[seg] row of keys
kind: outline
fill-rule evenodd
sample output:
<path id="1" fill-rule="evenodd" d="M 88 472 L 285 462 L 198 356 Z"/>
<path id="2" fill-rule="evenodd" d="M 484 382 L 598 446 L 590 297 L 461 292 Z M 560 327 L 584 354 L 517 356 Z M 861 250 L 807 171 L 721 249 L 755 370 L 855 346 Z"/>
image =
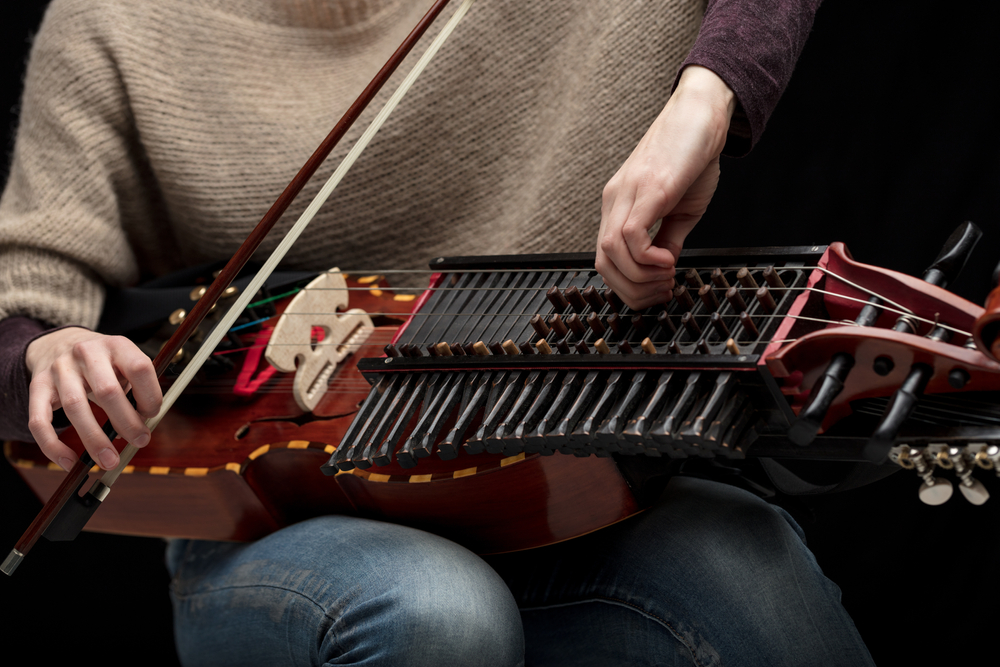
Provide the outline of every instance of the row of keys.
<path id="1" fill-rule="evenodd" d="M 756 411 L 733 372 L 668 370 L 506 370 L 492 370 L 420 372 L 385 374 L 370 393 L 324 470 L 331 474 L 341 470 L 387 465 L 395 458 L 404 469 L 415 466 L 418 459 L 435 454 L 444 459 L 454 459 L 462 448 L 471 455 L 486 452 L 509 456 L 524 453 L 610 456 L 614 453 L 677 457 L 697 456 L 743 458 L 747 447 L 755 438 Z"/>
<path id="2" fill-rule="evenodd" d="M 441 287 L 432 296 L 395 347 L 386 351 L 391 356 L 413 357 L 448 354 L 505 354 L 502 344 L 510 339 L 521 353 L 609 353 L 613 350 L 625 353 L 721 354 L 753 351 L 771 330 L 775 315 L 787 309 L 797 292 L 785 284 L 801 284 L 805 272 L 794 269 L 781 270 L 770 266 L 762 269 L 689 270 L 668 303 L 639 312 L 628 309 L 594 271 L 558 271 L 454 274 L 446 276 Z M 691 292 L 698 292 L 698 300 L 692 299 Z"/>

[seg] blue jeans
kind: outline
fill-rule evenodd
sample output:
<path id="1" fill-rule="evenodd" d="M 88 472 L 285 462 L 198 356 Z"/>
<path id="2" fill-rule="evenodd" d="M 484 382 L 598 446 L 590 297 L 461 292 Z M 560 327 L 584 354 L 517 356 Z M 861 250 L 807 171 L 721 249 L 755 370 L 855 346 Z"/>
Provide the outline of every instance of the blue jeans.
<path id="1" fill-rule="evenodd" d="M 804 666 L 872 665 L 872 660 L 840 600 L 840 590 L 824 576 L 803 541 L 801 530 L 786 513 L 739 489 L 697 479 L 674 478 L 658 504 L 638 516 L 583 537 L 542 549 L 483 559 L 446 540 L 413 529 L 348 517 L 324 517 L 297 524 L 252 544 L 174 541 L 168 552 L 178 651 L 184 665 L 565 665 L 733 665 Z"/>

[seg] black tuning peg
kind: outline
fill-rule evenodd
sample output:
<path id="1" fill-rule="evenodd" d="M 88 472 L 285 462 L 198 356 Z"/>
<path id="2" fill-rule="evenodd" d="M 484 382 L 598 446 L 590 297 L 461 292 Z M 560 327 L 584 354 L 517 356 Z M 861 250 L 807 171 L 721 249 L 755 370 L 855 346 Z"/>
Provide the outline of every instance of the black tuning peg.
<path id="1" fill-rule="evenodd" d="M 923 393 L 933 373 L 932 367 L 919 363 L 913 365 L 907 378 L 892 397 L 879 424 L 863 450 L 864 458 L 874 463 L 881 463 L 886 460 L 901 426 L 912 413 Z"/>
<path id="2" fill-rule="evenodd" d="M 826 415 L 836 398 L 842 391 L 849 372 L 856 362 L 850 354 L 844 353 L 836 353 L 826 370 L 814 387 L 810 395 L 809 401 L 799 414 L 797 419 L 788 430 L 787 437 L 796 445 L 805 446 L 812 442 L 821 427 Z"/>
<path id="3" fill-rule="evenodd" d="M 956 279 L 965 266 L 982 234 L 981 228 L 969 221 L 963 223 L 949 236 L 936 259 L 926 271 L 923 276 L 923 280 L 940 287 L 945 287 Z"/>
<path id="4" fill-rule="evenodd" d="M 856 362 L 850 354 L 842 352 L 834 355 L 826 370 L 813 388 L 807 403 L 789 429 L 787 436 L 797 446 L 806 446 L 813 441 L 836 397 L 841 393 L 848 375 Z M 859 314 L 855 321 L 858 326 L 871 327 L 876 322 L 881 311 L 880 300 L 876 297 L 872 297 Z"/>
<path id="5" fill-rule="evenodd" d="M 854 365 L 854 359 L 846 353 L 839 353 L 834 356 L 826 370 L 813 388 L 808 402 L 790 428 L 787 435 L 794 444 L 805 446 L 812 442 L 819 430 L 831 405 L 842 390 L 849 373 Z M 923 275 L 923 280 L 944 288 L 960 274 L 983 232 L 973 222 L 965 222 L 950 235 L 935 260 Z M 872 438 L 872 451 L 885 452 L 879 455 L 883 460 L 899 427 L 912 410 L 913 405 L 903 413 L 903 406 L 908 404 L 908 399 L 900 397 L 900 405 L 891 415 L 887 412 L 877 432 L 880 439 Z M 881 311 L 879 298 L 872 297 L 854 322 L 861 326 L 873 326 Z M 911 332 L 913 328 L 907 317 L 901 317 L 893 330 Z M 998 267 L 995 279 L 1000 279 L 1000 265 Z M 890 443 L 888 447 L 884 447 L 887 436 Z"/>

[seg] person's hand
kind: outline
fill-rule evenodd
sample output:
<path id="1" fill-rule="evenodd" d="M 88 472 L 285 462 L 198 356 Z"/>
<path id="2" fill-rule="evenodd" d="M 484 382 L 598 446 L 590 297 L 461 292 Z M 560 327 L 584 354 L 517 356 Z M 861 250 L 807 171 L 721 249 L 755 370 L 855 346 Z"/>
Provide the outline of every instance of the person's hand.
<path id="1" fill-rule="evenodd" d="M 105 411 L 118 434 L 132 444 L 141 447 L 149 443 L 150 435 L 142 417 L 153 417 L 158 411 L 162 401 L 162 394 L 151 360 L 126 338 L 99 334 L 82 328 L 66 328 L 41 336 L 29 344 L 26 354 L 26 365 L 31 375 L 29 394 L 29 429 L 46 457 L 68 471 L 79 460 L 74 451 L 60 440 L 52 424 L 54 410 L 62 407 L 92 458 L 103 470 L 113 469 L 119 462 L 118 452 L 105 435 L 89 404 L 90 398 Z M 136 408 L 129 403 L 126 394 L 131 386 Z"/>
<path id="2" fill-rule="evenodd" d="M 699 66 L 687 66 L 671 98 L 629 157 L 604 189 L 601 226 L 598 239 L 596 267 L 606 283 L 632 308 L 641 309 L 670 300 L 676 262 L 686 237 L 703 215 L 717 187 L 719 176 L 719 161 L 736 103 L 735 94 L 714 72 Z M 654 238 L 650 238 L 650 229 L 661 218 L 662 223 Z"/>

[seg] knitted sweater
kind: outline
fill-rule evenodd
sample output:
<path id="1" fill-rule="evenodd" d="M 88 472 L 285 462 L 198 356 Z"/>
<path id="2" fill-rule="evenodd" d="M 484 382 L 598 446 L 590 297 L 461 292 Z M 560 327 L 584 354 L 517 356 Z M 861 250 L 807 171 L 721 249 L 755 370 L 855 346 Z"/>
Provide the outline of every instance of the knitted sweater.
<path id="1" fill-rule="evenodd" d="M 228 258 L 316 145 L 430 5 L 429 0 L 53 0 L 32 49 L 10 178 L 0 203 L 0 321 L 0 389 L 5 405 L 0 437 L 25 437 L 26 377 L 22 351 L 41 325 L 26 326 L 19 315 L 52 325 L 96 325 L 106 285 L 123 286 L 191 264 Z M 440 255 L 590 250 L 596 242 L 602 187 L 620 166 L 666 102 L 682 63 L 703 65 L 719 73 L 736 92 L 741 108 L 731 131 L 729 152 L 743 153 L 755 141 L 789 78 L 819 0 L 711 1 L 702 27 L 702 0 L 621 1 L 617 0 L 479 0 L 285 260 L 288 267 L 317 269 L 425 268 L 428 258 Z M 270 252 L 396 86 L 391 80 L 278 225 L 261 252 Z M 415 60 L 415 53 L 394 77 L 397 83 Z M 439 20 L 417 51 L 441 28 Z"/>

